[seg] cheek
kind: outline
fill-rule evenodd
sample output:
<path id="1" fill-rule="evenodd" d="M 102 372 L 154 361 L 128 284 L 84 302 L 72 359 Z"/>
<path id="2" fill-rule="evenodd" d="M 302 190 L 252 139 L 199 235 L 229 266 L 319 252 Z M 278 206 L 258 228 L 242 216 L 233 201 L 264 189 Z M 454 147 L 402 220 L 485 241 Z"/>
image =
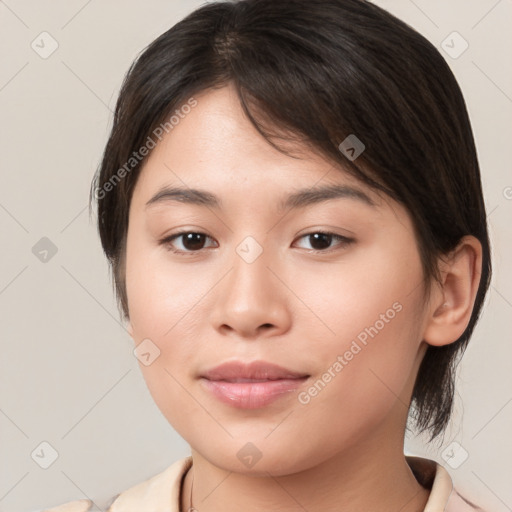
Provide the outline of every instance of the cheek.
<path id="1" fill-rule="evenodd" d="M 194 315 L 193 306 L 198 303 L 204 293 L 205 286 L 208 286 L 208 271 L 201 272 L 201 279 L 198 278 L 198 271 L 193 269 L 193 265 L 170 265 L 164 248 L 155 248 L 134 239 L 130 245 L 130 238 L 127 245 L 126 285 L 130 318 L 136 334 L 140 337 L 146 337 L 160 339 L 173 336 L 173 332 L 178 329 Z"/>
<path id="2" fill-rule="evenodd" d="M 315 356 L 319 374 L 302 398 L 302 403 L 308 404 L 305 408 L 321 410 L 334 406 L 340 413 L 331 415 L 341 428 L 350 416 L 355 424 L 371 426 L 372 421 L 378 422 L 390 409 L 398 396 L 403 395 L 414 365 L 421 338 L 421 313 L 423 309 L 421 264 L 418 255 L 412 250 L 400 258 L 390 250 L 386 255 L 369 253 L 349 267 L 326 268 L 325 274 L 321 272 L 317 273 L 314 280 L 317 293 L 312 293 L 314 283 L 304 277 L 302 293 L 308 298 L 308 305 L 328 328 L 315 321 L 315 329 L 309 327 L 309 338 L 314 339 L 316 330 Z"/>
<path id="3" fill-rule="evenodd" d="M 358 336 L 363 343 L 365 339 L 378 331 L 380 338 L 395 337 L 400 339 L 409 338 L 403 333 L 398 335 L 406 325 L 414 324 L 410 318 L 416 318 L 421 309 L 422 275 L 420 261 L 416 252 L 411 249 L 400 257 L 391 247 L 384 251 L 360 251 L 348 260 L 336 264 L 319 266 L 314 271 L 298 273 L 293 281 L 295 286 L 294 290 L 309 308 L 316 316 L 318 321 L 314 325 L 324 340 L 322 344 L 326 350 L 338 349 Z"/>
<path id="4" fill-rule="evenodd" d="M 197 404 L 187 390 L 198 351 L 198 323 L 204 321 L 204 311 L 201 311 L 202 299 L 218 279 L 218 273 L 205 269 L 200 272 L 191 265 L 171 265 L 162 250 L 146 246 L 135 238 L 128 238 L 126 266 L 126 285 L 130 318 L 135 346 L 150 339 L 158 356 L 148 366 L 139 361 L 139 366 L 151 395 L 154 401 L 176 430 L 187 440 L 190 434 L 192 419 L 198 415 Z"/>

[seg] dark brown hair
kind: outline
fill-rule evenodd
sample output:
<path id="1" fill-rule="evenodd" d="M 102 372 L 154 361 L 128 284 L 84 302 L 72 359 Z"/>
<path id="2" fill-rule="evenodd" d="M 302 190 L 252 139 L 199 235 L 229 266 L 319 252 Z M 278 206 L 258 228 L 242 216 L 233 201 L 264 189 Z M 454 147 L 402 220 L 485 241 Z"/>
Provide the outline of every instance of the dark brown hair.
<path id="1" fill-rule="evenodd" d="M 490 251 L 478 161 L 471 127 L 462 93 L 451 70 L 436 48 L 410 26 L 366 0 L 243 0 L 211 3 L 198 8 L 151 43 L 132 64 L 124 80 L 116 106 L 112 130 L 91 189 L 90 201 L 96 199 L 101 243 L 111 265 L 120 312 L 128 319 L 128 308 L 124 275 L 124 260 L 130 200 L 147 152 L 162 126 L 171 129 L 170 116 L 202 91 L 234 83 L 245 114 L 270 144 L 279 149 L 274 140 L 284 133 L 308 143 L 361 181 L 404 205 L 413 220 L 427 284 L 438 277 L 438 257 L 452 251 L 464 235 L 474 235 L 483 245 L 483 259 L 480 283 L 470 322 L 458 341 L 441 347 L 429 346 L 417 375 L 412 400 L 417 413 L 416 422 L 419 431 L 430 431 L 431 440 L 444 431 L 452 411 L 456 357 L 464 351 L 479 315 L 490 280 Z M 365 151 L 354 161 L 338 148 L 341 142 L 353 133 L 365 144 Z"/>

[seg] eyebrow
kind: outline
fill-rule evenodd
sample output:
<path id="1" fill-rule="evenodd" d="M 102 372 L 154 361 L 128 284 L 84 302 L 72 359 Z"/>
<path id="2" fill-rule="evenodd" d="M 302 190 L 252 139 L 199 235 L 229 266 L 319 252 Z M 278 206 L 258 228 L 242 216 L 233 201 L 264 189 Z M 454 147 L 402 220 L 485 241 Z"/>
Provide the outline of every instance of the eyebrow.
<path id="1" fill-rule="evenodd" d="M 353 187 L 344 185 L 326 185 L 328 186 L 317 187 L 306 189 L 301 189 L 290 194 L 278 203 L 278 211 L 303 208 L 307 206 L 333 199 L 344 198 L 356 199 L 372 207 L 376 206 L 375 202 L 363 191 Z M 189 204 L 205 206 L 216 209 L 221 209 L 222 201 L 215 195 L 207 191 L 198 189 L 175 187 L 164 187 L 155 194 L 145 205 L 145 209 L 157 204 L 161 204 L 171 201 L 177 201 Z"/>
<path id="2" fill-rule="evenodd" d="M 155 194 L 145 205 L 145 209 L 156 204 L 174 201 L 184 202 L 189 204 L 202 205 L 218 209 L 221 207 L 221 200 L 216 196 L 206 191 L 197 189 L 176 187 L 164 187 Z"/>
<path id="3" fill-rule="evenodd" d="M 360 189 L 344 185 L 328 185 L 325 186 L 299 190 L 289 195 L 286 199 L 281 201 L 278 206 L 279 210 L 296 209 L 333 199 L 344 198 L 356 199 L 370 206 L 375 207 L 375 202 L 365 193 Z"/>

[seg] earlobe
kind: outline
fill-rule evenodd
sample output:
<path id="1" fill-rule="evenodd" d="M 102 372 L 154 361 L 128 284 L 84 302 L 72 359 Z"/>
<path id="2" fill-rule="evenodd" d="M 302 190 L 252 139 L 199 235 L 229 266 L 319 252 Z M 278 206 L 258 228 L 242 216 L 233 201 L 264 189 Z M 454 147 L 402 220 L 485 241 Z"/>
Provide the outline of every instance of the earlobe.
<path id="1" fill-rule="evenodd" d="M 429 315 L 423 338 L 429 345 L 440 346 L 449 344 L 455 341 L 462 335 L 470 320 L 480 280 L 482 260 L 482 247 L 479 241 L 473 235 L 462 238 L 457 247 L 449 254 L 439 260 L 439 266 L 442 278 L 441 283 L 437 283 L 437 289 L 433 291 L 430 305 Z"/>

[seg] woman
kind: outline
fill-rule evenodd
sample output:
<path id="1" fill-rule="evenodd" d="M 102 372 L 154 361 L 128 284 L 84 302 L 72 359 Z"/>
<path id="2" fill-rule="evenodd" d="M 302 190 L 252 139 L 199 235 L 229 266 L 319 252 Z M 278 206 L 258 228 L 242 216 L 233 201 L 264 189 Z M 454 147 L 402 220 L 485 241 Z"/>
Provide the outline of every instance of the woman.
<path id="1" fill-rule="evenodd" d="M 490 282 L 490 252 L 477 156 L 464 100 L 453 74 L 437 50 L 424 37 L 382 9 L 363 0 L 244 0 L 204 5 L 163 34 L 140 55 L 127 74 L 117 104 L 114 123 L 90 196 L 97 201 L 100 239 L 112 268 L 120 310 L 127 323 L 148 389 L 169 423 L 191 446 L 191 456 L 173 463 L 163 472 L 114 496 L 108 511 L 351 511 L 355 510 L 451 512 L 481 510 L 457 493 L 445 468 L 431 460 L 403 455 L 406 420 L 411 414 L 419 432 L 430 432 L 431 440 L 443 434 L 452 410 L 454 361 L 467 346 Z M 51 510 L 89 511 L 93 503 L 82 499 Z"/>

